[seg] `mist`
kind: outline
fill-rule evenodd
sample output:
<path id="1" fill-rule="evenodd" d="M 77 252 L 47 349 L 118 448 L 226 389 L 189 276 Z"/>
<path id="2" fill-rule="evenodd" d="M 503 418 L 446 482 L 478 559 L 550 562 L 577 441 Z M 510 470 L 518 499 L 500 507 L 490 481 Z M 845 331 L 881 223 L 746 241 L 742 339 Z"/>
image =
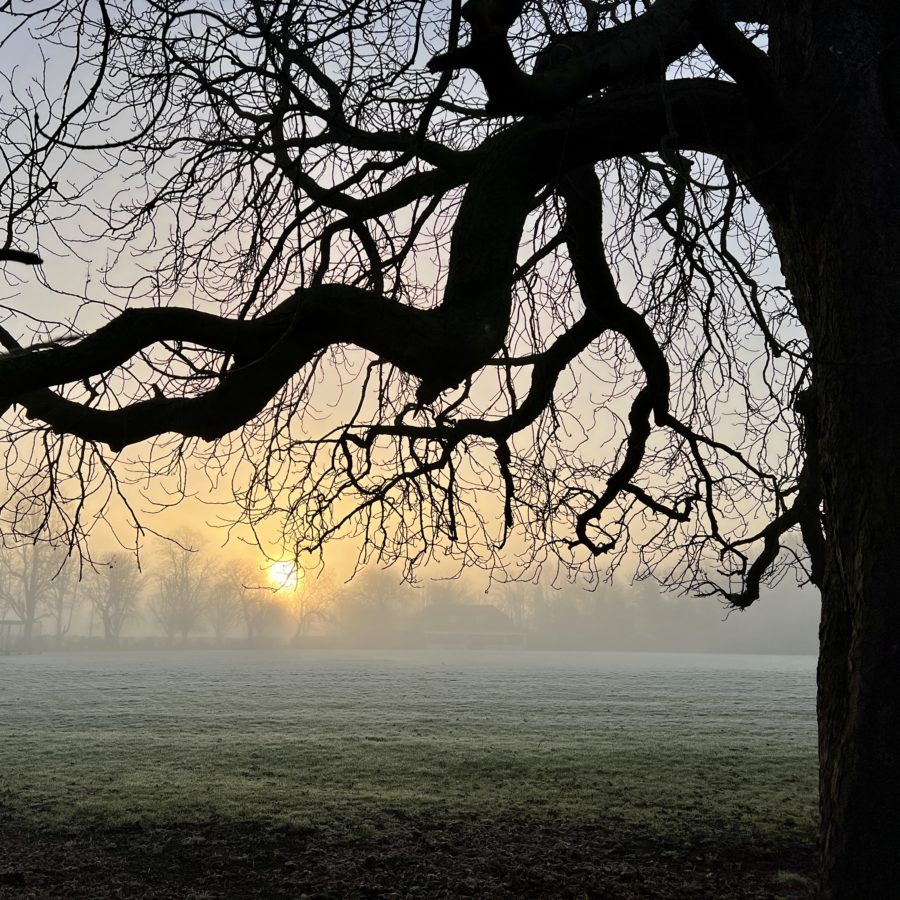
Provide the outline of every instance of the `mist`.
<path id="1" fill-rule="evenodd" d="M 140 568 L 133 556 L 119 552 L 99 561 L 78 580 L 71 563 L 61 563 L 55 551 L 42 547 L 5 549 L 1 558 L 0 619 L 7 623 L 5 649 L 14 650 L 25 642 L 22 624 L 33 618 L 32 650 L 273 648 L 320 649 L 456 649 L 485 651 L 623 651 L 713 653 L 816 654 L 819 603 L 815 592 L 783 584 L 763 594 L 762 599 L 744 612 L 726 612 L 717 599 L 664 595 L 654 582 L 600 584 L 594 591 L 567 584 L 559 588 L 538 583 L 485 585 L 474 578 L 424 579 L 416 585 L 407 584 L 395 570 L 365 569 L 348 581 L 335 571 L 299 570 L 289 561 L 259 564 L 188 541 L 161 543 L 143 556 Z M 22 596 L 24 584 L 30 585 L 30 596 Z"/>

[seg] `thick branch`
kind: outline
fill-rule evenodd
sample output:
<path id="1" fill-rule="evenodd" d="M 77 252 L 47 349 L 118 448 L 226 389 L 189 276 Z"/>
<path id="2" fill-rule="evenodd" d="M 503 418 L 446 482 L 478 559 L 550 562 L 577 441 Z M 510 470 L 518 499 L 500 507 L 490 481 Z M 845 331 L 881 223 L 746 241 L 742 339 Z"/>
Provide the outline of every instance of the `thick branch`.
<path id="1" fill-rule="evenodd" d="M 548 121 L 523 123 L 488 140 L 482 147 L 454 228 L 447 285 L 443 303 L 433 310 L 414 309 L 374 293 L 346 286 L 327 285 L 299 290 L 276 310 L 253 321 L 237 322 L 190 310 L 134 310 L 94 334 L 74 344 L 10 354 L 0 359 L 0 397 L 19 402 L 56 429 L 119 447 L 168 431 L 214 439 L 240 426 L 259 412 L 289 378 L 331 343 L 354 343 L 423 380 L 419 400 L 425 403 L 480 368 L 502 347 L 509 321 L 513 275 L 522 228 L 537 190 L 571 168 L 602 159 L 656 149 L 676 126 L 681 146 L 727 154 L 750 144 L 743 137 L 741 101 L 734 85 L 701 80 L 671 82 L 663 99 L 656 88 L 639 88 L 582 105 L 575 114 Z M 31 391 L 101 374 L 154 342 L 177 339 L 235 355 L 237 364 L 213 390 L 194 398 L 153 398 L 120 410 L 97 410 Z M 652 347 L 632 329 L 632 343 L 645 370 L 649 369 Z M 623 307 L 617 330 L 639 315 Z"/>
<path id="2" fill-rule="evenodd" d="M 15 396 L 48 386 L 70 383 L 97 375 L 124 364 L 136 354 L 155 343 L 165 341 L 178 341 L 195 344 L 228 353 L 238 352 L 244 345 L 266 340 L 267 327 L 263 319 L 248 322 L 228 319 L 212 314 L 189 309 L 174 308 L 170 309 L 129 309 L 92 333 L 73 343 L 42 346 L 31 349 L 12 349 L 9 354 L 0 358 L 0 378 L 4 387 L 2 393 Z"/>
<path id="3" fill-rule="evenodd" d="M 468 437 L 480 437 L 492 439 L 500 443 L 533 424 L 550 404 L 559 377 L 568 365 L 604 331 L 594 316 L 587 314 L 577 321 L 545 350 L 529 359 L 533 367 L 531 384 L 528 393 L 514 411 L 498 419 L 468 418 L 427 426 L 397 424 L 367 428 L 365 439 L 348 435 L 348 439 L 362 447 L 370 448 L 378 436 L 399 436 L 415 439 L 440 441 L 453 447 Z"/>
<path id="4" fill-rule="evenodd" d="M 700 0 L 694 7 L 690 16 L 691 23 L 696 29 L 705 48 L 713 59 L 738 85 L 757 110 L 771 118 L 784 116 L 783 102 L 775 80 L 773 69 L 766 53 L 746 38 L 716 0 Z"/>
<path id="5" fill-rule="evenodd" d="M 44 260 L 36 253 L 26 251 L 22 251 L 10 248 L 0 249 L 0 262 L 8 261 L 33 266 L 42 265 Z"/>
<path id="6" fill-rule="evenodd" d="M 767 24 L 769 20 L 769 0 L 726 0 L 725 5 L 732 21 L 759 24 Z"/>
<path id="7" fill-rule="evenodd" d="M 567 218 L 567 241 L 577 282 L 587 310 L 602 327 L 622 334 L 631 345 L 645 373 L 647 383 L 638 393 L 629 412 L 629 430 L 624 457 L 619 467 L 609 478 L 602 494 L 592 506 L 580 515 L 576 524 L 577 541 L 597 555 L 613 548 L 610 544 L 598 545 L 587 535 L 589 522 L 596 521 L 620 493 L 628 488 L 640 467 L 651 430 L 650 416 L 655 412 L 658 420 L 668 412 L 669 370 L 665 360 L 642 317 L 622 303 L 613 277 L 606 260 L 602 239 L 602 217 L 603 199 L 599 181 L 593 169 L 584 168 L 572 172 L 561 182 L 560 191 L 566 202 Z"/>
<path id="8" fill-rule="evenodd" d="M 506 115 L 549 114 L 571 105 L 603 88 L 651 70 L 662 74 L 668 64 L 688 52 L 696 45 L 696 40 L 685 42 L 685 27 L 689 15 L 697 0 L 658 0 L 642 15 L 600 33 L 569 36 L 572 51 L 566 61 L 552 66 L 549 70 L 526 74 L 516 63 L 506 38 L 508 27 L 483 29 L 473 23 L 472 40 L 469 45 L 454 52 L 433 57 L 428 66 L 433 71 L 468 68 L 476 72 L 482 80 L 489 99 L 487 111 Z"/>

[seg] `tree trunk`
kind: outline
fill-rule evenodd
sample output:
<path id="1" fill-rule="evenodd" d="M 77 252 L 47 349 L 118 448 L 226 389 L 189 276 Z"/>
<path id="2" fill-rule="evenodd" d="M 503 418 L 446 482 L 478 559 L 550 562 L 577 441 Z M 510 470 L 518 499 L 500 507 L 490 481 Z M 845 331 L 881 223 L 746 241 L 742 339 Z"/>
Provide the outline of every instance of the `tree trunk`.
<path id="1" fill-rule="evenodd" d="M 821 469 L 826 547 L 821 581 L 822 605 L 818 691 L 820 782 L 821 900 L 895 900 L 900 894 L 896 869 L 900 856 L 900 605 L 896 598 L 900 577 L 900 134 L 897 128 L 900 94 L 883 74 L 896 16 L 890 3 L 847 4 L 838 0 L 800 0 L 773 6 L 771 54 L 792 121 L 774 189 L 763 200 L 778 244 L 784 272 L 811 344 L 816 448 Z"/>
<path id="2" fill-rule="evenodd" d="M 24 621 L 22 644 L 22 650 L 27 653 L 31 652 L 33 648 L 33 633 L 35 621 L 33 614 L 27 612 Z"/>
<path id="3" fill-rule="evenodd" d="M 823 460 L 828 549 L 822 593 L 818 695 L 822 861 L 821 897 L 830 900 L 885 900 L 898 897 L 896 864 L 900 858 L 900 608 L 896 596 L 900 575 L 900 480 L 897 469 L 900 462 L 900 372 L 896 361 L 879 365 L 874 359 L 871 365 L 859 364 L 850 371 L 833 371 L 819 392 L 822 413 L 829 422 L 820 444 Z M 880 296 L 896 308 L 897 299 Z"/>
<path id="4" fill-rule="evenodd" d="M 791 199 L 789 216 L 774 224 L 784 270 L 810 337 L 814 363 L 812 369 L 825 516 L 826 555 L 823 575 L 818 685 L 821 839 L 821 898 L 831 900 L 893 900 L 900 896 L 896 868 L 900 855 L 900 605 L 896 598 L 900 577 L 900 154 L 875 117 L 863 115 L 867 98 L 853 106 L 855 84 L 846 89 L 848 103 L 809 145 L 802 161 L 805 183 Z"/>
<path id="5" fill-rule="evenodd" d="M 64 611 L 62 601 L 59 601 L 55 607 L 55 621 L 56 627 L 54 637 L 54 648 L 58 651 L 62 649 L 64 636 L 65 636 L 64 626 L 62 620 L 64 615 Z"/>

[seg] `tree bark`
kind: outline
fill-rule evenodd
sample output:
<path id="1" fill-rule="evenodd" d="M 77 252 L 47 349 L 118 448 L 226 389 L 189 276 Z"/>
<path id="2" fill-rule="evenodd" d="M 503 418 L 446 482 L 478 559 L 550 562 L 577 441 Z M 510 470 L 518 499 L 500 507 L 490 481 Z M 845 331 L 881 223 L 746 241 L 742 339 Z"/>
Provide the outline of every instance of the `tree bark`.
<path id="1" fill-rule="evenodd" d="M 849 4 L 832 0 L 774 5 L 770 48 L 780 86 L 795 117 L 793 136 L 786 146 L 782 175 L 783 195 L 763 199 L 779 247 L 784 273 L 810 340 L 816 443 L 824 501 L 825 557 L 821 580 L 822 608 L 818 678 L 820 788 L 821 900 L 884 900 L 898 897 L 896 866 L 900 856 L 900 609 L 896 596 L 900 575 L 900 228 L 900 135 L 896 127 L 896 94 L 878 67 L 892 43 L 885 3 Z"/>
<path id="2" fill-rule="evenodd" d="M 833 371 L 818 393 L 824 426 L 821 441 L 827 522 L 827 554 L 822 592 L 818 694 L 822 871 L 820 897 L 834 900 L 897 898 L 896 862 L 900 856 L 900 608 L 895 596 L 900 579 L 900 546 L 898 456 L 900 445 L 900 373 L 897 362 L 880 364 L 873 360 L 871 366 L 859 361 L 851 371 Z M 882 302 L 896 306 L 896 298 L 881 294 Z"/>
<path id="3" fill-rule="evenodd" d="M 900 445 L 900 372 L 897 362 L 857 359 L 846 366 L 833 365 L 819 392 L 823 429 L 820 446 L 823 462 L 828 548 L 822 592 L 818 707 L 820 738 L 820 791 L 823 863 L 822 898 L 896 898 L 898 890 L 895 869 L 900 853 L 900 605 L 895 597 L 900 579 L 900 546 L 898 456 Z M 897 293 L 887 295 L 883 287 L 877 297 L 897 315 Z M 859 284 L 859 292 L 872 290 L 875 285 Z M 881 324 L 873 316 L 872 329 Z"/>
<path id="4" fill-rule="evenodd" d="M 900 855 L 900 609 L 896 596 L 900 574 L 900 300 L 900 152 L 880 104 L 877 85 L 865 75 L 845 78 L 838 94 L 823 90 L 830 106 L 813 126 L 804 129 L 804 146 L 794 148 L 789 195 L 770 213 L 787 280 L 810 338 L 817 435 L 824 501 L 826 555 L 821 587 L 822 603 L 818 680 L 821 840 L 820 898 L 824 900 L 887 900 L 898 896 L 896 865 Z"/>

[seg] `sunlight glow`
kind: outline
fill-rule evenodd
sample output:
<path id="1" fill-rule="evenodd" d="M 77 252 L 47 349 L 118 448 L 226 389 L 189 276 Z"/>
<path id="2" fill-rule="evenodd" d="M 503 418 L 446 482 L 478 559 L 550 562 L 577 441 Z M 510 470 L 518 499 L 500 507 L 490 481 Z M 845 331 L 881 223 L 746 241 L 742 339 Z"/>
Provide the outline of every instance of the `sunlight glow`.
<path id="1" fill-rule="evenodd" d="M 278 590 L 286 590 L 291 591 L 296 590 L 302 577 L 302 572 L 298 570 L 293 561 L 286 560 L 272 563 L 269 567 L 268 572 L 268 577 L 271 584 Z"/>

